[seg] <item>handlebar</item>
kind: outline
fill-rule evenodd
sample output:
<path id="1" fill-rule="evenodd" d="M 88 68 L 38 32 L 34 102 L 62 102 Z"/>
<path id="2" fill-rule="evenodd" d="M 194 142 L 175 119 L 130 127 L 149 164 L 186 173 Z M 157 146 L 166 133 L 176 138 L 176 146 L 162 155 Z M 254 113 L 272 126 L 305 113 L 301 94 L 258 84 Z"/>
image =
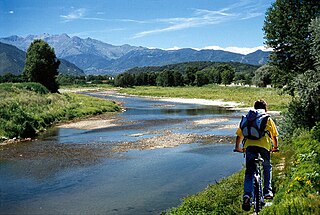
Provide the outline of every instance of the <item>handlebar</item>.
<path id="1" fill-rule="evenodd" d="M 233 152 L 244 153 L 245 151 L 246 150 L 242 148 L 241 150 L 243 151 L 238 151 L 237 149 L 233 149 Z M 272 148 L 271 151 L 272 153 L 277 152 L 281 151 L 277 148 Z"/>
<path id="2" fill-rule="evenodd" d="M 244 149 L 240 149 L 243 151 L 239 151 L 235 149 L 234 148 L 233 152 L 244 153 Z"/>

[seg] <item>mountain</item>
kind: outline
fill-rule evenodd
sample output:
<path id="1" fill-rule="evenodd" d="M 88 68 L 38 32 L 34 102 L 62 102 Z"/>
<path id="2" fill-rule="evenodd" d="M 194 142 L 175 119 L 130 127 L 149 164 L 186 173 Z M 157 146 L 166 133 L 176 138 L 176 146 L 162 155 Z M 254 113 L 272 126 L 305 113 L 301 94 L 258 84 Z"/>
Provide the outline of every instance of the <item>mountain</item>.
<path id="1" fill-rule="evenodd" d="M 22 51 L 14 46 L 2 43 L 0 43 L 0 75 L 3 75 L 7 73 L 11 73 L 15 75 L 18 75 L 22 73 L 24 67 L 25 61 L 26 53 Z"/>
<path id="2" fill-rule="evenodd" d="M 238 62 L 255 65 L 261 65 L 267 62 L 270 52 L 264 52 L 260 50 L 250 54 L 246 55 L 219 50 L 200 50 L 188 49 L 170 50 L 152 49 L 141 47 L 126 45 L 117 46 L 106 43 L 90 38 L 83 39 L 75 36 L 71 37 L 66 34 L 56 35 L 42 34 L 40 35 L 30 35 L 26 37 L 12 36 L 4 38 L 0 38 L 0 42 L 1 42 L 13 45 L 25 51 L 26 51 L 30 44 L 35 39 L 42 39 L 49 43 L 48 44 L 54 48 L 57 57 L 68 60 L 84 70 L 86 74 L 94 74 L 119 73 L 134 67 L 151 66 L 160 66 L 184 62 L 199 61 L 224 62 Z"/>
<path id="3" fill-rule="evenodd" d="M 7 73 L 11 73 L 15 75 L 20 75 L 23 71 L 25 63 L 26 56 L 25 52 L 12 45 L 5 44 L 0 42 L 0 75 L 3 75 Z M 60 59 L 61 62 L 59 68 L 59 73 L 64 74 L 66 74 L 76 76 L 82 76 L 86 74 L 83 71 L 73 64 L 64 59 Z"/>

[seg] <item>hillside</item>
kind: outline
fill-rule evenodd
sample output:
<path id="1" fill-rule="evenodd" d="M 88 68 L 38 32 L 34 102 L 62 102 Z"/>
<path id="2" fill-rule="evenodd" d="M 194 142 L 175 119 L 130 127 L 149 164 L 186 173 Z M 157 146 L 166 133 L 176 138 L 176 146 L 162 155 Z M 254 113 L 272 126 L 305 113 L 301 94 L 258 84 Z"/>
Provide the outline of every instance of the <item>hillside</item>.
<path id="1" fill-rule="evenodd" d="M 185 62 L 198 61 L 225 62 L 237 62 L 255 65 L 261 65 L 266 63 L 270 53 L 268 52 L 259 51 L 246 55 L 218 50 L 202 50 L 186 49 L 172 50 L 152 49 L 141 47 L 126 45 L 116 46 L 97 40 L 89 38 L 84 39 L 77 37 L 71 37 L 66 34 L 56 35 L 43 34 L 41 35 L 30 35 L 26 37 L 12 36 L 4 38 L 0 38 L 0 42 L 11 44 L 25 51 L 27 48 L 34 39 L 42 39 L 55 49 L 57 57 L 68 60 L 76 65 L 88 74 L 117 74 L 129 69 L 136 67 L 153 66 L 160 66 Z"/>
<path id="2" fill-rule="evenodd" d="M 18 75 L 22 73 L 25 61 L 26 53 L 11 45 L 3 44 L 5 43 L 0 43 L 0 75 L 3 75 L 7 73 L 11 73 L 15 75 Z"/>
<path id="3" fill-rule="evenodd" d="M 6 44 L 0 42 L 0 75 L 5 75 L 6 73 L 10 73 L 15 75 L 19 75 L 22 74 L 24 67 L 26 55 L 27 54 L 23 51 L 14 46 Z M 61 63 L 59 67 L 59 73 L 64 74 L 66 74 L 76 76 L 81 76 L 85 75 L 85 73 L 75 65 L 63 59 L 60 59 Z"/>

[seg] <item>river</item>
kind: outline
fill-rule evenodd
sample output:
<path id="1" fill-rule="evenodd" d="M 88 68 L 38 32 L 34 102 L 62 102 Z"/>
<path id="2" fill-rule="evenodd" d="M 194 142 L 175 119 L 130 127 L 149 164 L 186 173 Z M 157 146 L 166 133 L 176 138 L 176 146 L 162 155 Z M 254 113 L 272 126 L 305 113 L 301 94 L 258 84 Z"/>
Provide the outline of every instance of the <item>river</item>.
<path id="1" fill-rule="evenodd" d="M 234 135 L 239 118 L 240 113 L 219 107 L 167 102 L 133 96 L 125 96 L 118 94 L 93 93 L 89 95 L 116 100 L 122 103 L 126 111 L 112 116 L 116 123 L 111 125 L 94 129 L 60 128 L 56 127 L 34 141 L 4 146 L 1 146 L 0 181 L 0 214 L 158 214 L 181 203 L 182 198 L 200 191 L 224 177 L 228 176 L 240 170 L 243 164 L 243 158 L 237 154 L 232 152 Z"/>

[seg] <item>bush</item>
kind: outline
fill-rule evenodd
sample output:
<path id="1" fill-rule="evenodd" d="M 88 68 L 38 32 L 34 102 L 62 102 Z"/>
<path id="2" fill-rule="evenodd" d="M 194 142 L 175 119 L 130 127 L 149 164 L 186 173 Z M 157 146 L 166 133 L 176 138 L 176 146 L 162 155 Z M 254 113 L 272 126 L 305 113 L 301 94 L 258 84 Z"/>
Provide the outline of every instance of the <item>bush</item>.
<path id="1" fill-rule="evenodd" d="M 312 137 L 320 142 L 320 122 L 317 122 L 316 124 L 311 131 Z"/>
<path id="2" fill-rule="evenodd" d="M 284 128 L 284 130 L 287 135 L 291 135 L 295 129 L 302 127 L 303 128 L 311 129 L 316 123 L 320 121 L 320 73 L 316 71 L 310 70 L 299 76 L 295 79 L 295 95 L 292 100 L 289 104 L 288 109 L 288 113 L 284 114 L 285 118 L 282 124 Z"/>

